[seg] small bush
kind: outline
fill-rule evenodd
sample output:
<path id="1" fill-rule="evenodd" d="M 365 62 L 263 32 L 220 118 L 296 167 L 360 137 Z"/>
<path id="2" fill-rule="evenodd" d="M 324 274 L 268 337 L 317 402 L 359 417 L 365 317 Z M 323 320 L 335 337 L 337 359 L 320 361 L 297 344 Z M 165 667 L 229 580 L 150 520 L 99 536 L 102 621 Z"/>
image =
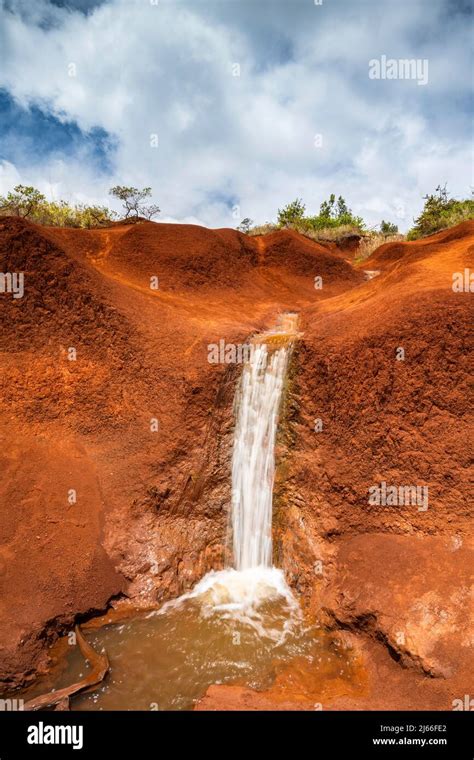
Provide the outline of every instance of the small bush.
<path id="1" fill-rule="evenodd" d="M 415 240 L 432 234 L 460 223 L 469 219 L 474 219 L 474 199 L 457 200 L 449 197 L 448 191 L 445 186 L 438 185 L 434 193 L 424 196 L 425 204 L 420 216 L 414 221 L 414 225 L 408 233 L 407 240 Z"/>
<path id="2" fill-rule="evenodd" d="M 352 212 L 347 206 L 345 199 L 341 196 L 336 199 L 335 195 L 331 194 L 328 200 L 323 202 L 320 207 L 320 211 L 318 215 L 312 217 L 308 217 L 306 221 L 310 229 L 317 230 L 345 227 L 351 227 L 355 229 L 359 232 L 365 231 L 365 224 L 362 217 L 354 216 Z"/>
<path id="3" fill-rule="evenodd" d="M 398 226 L 390 222 L 388 222 L 384 220 L 383 219 L 380 225 L 380 230 L 381 234 L 386 235 L 393 235 L 398 234 Z"/>
<path id="4" fill-rule="evenodd" d="M 304 219 L 305 206 L 302 201 L 303 200 L 297 198 L 296 200 L 290 203 L 282 209 L 278 209 L 278 227 L 291 227 L 300 222 Z"/>

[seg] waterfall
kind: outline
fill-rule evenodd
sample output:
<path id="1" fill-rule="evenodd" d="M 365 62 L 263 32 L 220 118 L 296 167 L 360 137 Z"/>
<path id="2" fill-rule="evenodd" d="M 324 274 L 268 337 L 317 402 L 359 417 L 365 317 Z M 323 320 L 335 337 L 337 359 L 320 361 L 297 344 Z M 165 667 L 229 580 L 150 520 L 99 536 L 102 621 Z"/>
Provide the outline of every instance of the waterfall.
<path id="1" fill-rule="evenodd" d="M 250 361 L 245 364 L 236 398 L 237 421 L 234 436 L 232 467 L 232 508 L 231 515 L 233 542 L 234 568 L 239 571 L 260 567 L 272 567 L 272 496 L 275 470 L 274 451 L 279 409 L 283 390 L 292 338 L 295 334 L 296 315 L 285 315 L 282 327 L 271 333 L 266 333 L 254 343 Z"/>
<path id="2" fill-rule="evenodd" d="M 272 495 L 275 469 L 274 452 L 279 410 L 283 392 L 289 356 L 294 340 L 297 336 L 297 314 L 284 314 L 275 329 L 258 335 L 253 339 L 250 359 L 244 366 L 235 397 L 236 422 L 232 458 L 232 503 L 230 524 L 232 529 L 234 565 L 218 571 L 211 570 L 198 582 L 194 588 L 177 599 L 167 602 L 160 610 L 159 615 L 192 599 L 199 599 L 203 616 L 218 612 L 223 618 L 227 616 L 257 630 L 259 634 L 281 642 L 299 618 L 299 607 L 285 581 L 283 572 L 272 565 Z M 274 629 L 274 622 L 260 612 L 261 604 L 277 600 L 285 620 Z"/>

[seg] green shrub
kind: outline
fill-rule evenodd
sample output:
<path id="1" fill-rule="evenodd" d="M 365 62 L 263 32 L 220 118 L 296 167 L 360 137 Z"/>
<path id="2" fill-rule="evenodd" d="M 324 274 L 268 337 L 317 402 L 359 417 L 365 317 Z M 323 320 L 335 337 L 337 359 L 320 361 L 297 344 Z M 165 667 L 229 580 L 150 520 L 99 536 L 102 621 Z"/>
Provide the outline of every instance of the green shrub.
<path id="1" fill-rule="evenodd" d="M 381 234 L 386 235 L 394 235 L 398 234 L 398 226 L 390 222 L 388 222 L 384 220 L 383 219 L 380 225 L 380 230 Z"/>
<path id="2" fill-rule="evenodd" d="M 345 199 L 341 195 L 336 199 L 335 195 L 331 194 L 328 200 L 321 203 L 319 214 L 312 216 L 305 216 L 305 206 L 301 200 L 297 199 L 278 211 L 278 227 L 290 227 L 308 236 L 313 237 L 312 233 L 319 231 L 343 227 L 351 228 L 356 232 L 363 232 L 365 228 L 364 220 L 360 217 L 354 216 L 352 212 L 347 206 Z"/>
<path id="3" fill-rule="evenodd" d="M 304 218 L 305 206 L 302 201 L 303 200 L 297 198 L 296 200 L 290 203 L 282 209 L 278 209 L 278 227 L 290 227 L 297 223 L 301 222 Z"/>
<path id="4" fill-rule="evenodd" d="M 116 216 L 114 212 L 103 206 L 90 206 L 83 204 L 70 205 L 65 201 L 55 201 L 43 203 L 34 216 L 33 221 L 48 226 L 52 226 L 82 228 L 93 228 L 99 226 L 110 224 Z"/>
<path id="5" fill-rule="evenodd" d="M 446 186 L 438 185 L 434 193 L 424 196 L 425 203 L 422 211 L 418 218 L 414 220 L 414 225 L 407 235 L 407 240 L 415 240 L 425 236 L 433 234 L 441 230 L 446 229 L 469 219 L 474 219 L 474 199 L 457 200 L 449 197 Z"/>
<path id="6" fill-rule="evenodd" d="M 20 184 L 15 186 L 13 192 L 9 191 L 6 197 L 0 197 L 0 210 L 5 214 L 27 218 L 31 218 L 35 216 L 46 202 L 45 196 L 32 186 L 25 186 Z"/>

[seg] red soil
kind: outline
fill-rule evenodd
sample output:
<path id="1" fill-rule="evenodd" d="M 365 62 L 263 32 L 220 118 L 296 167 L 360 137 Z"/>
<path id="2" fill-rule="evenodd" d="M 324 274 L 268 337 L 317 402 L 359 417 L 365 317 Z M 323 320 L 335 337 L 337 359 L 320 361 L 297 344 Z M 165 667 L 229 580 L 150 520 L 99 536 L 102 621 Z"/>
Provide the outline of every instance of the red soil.
<path id="1" fill-rule="evenodd" d="M 468 578 L 468 439 L 467 368 L 472 294 L 452 292 L 452 274 L 473 265 L 474 223 L 466 223 L 420 242 L 385 244 L 357 269 L 333 246 L 321 246 L 288 230 L 253 239 L 234 231 L 144 222 L 90 231 L 41 227 L 12 218 L 0 220 L 1 272 L 25 272 L 25 296 L 19 300 L 2 293 L 2 448 L 0 582 L 0 677 L 6 686 L 20 684 L 46 666 L 46 645 L 79 614 L 102 609 L 119 594 L 115 604 L 152 604 L 189 588 L 208 568 L 221 566 L 229 500 L 232 403 L 239 366 L 209 364 L 207 345 L 218 341 L 243 342 L 251 333 L 270 327 L 282 310 L 298 310 L 304 335 L 295 354 L 291 391 L 279 447 L 279 475 L 276 488 L 275 555 L 310 610 L 321 610 L 327 626 L 349 630 L 366 663 L 369 682 L 364 695 L 332 698 L 333 707 L 388 705 L 450 709 L 450 700 L 467 689 L 469 669 L 465 613 Z M 414 507 L 368 507 L 366 489 L 382 480 L 392 484 L 429 484 L 430 506 L 425 513 Z M 379 270 L 382 274 L 367 282 L 364 270 Z M 323 419 L 323 433 L 314 433 L 314 418 Z M 403 346 L 406 361 L 396 362 L 395 351 Z M 207 707 L 219 706 L 218 686 Z M 77 504 L 68 503 L 69 489 L 77 490 Z M 151 419 L 159 419 L 159 432 L 150 432 Z M 70 346 L 77 350 L 77 361 L 67 360 Z M 149 288 L 152 277 L 159 277 L 159 291 Z M 316 275 L 324 279 L 321 291 L 313 287 Z M 317 560 L 323 561 L 323 574 L 314 574 Z M 400 630 L 406 633 L 404 644 L 397 643 Z M 413 701 L 413 683 L 422 696 Z M 286 701 L 296 698 L 283 687 Z"/>

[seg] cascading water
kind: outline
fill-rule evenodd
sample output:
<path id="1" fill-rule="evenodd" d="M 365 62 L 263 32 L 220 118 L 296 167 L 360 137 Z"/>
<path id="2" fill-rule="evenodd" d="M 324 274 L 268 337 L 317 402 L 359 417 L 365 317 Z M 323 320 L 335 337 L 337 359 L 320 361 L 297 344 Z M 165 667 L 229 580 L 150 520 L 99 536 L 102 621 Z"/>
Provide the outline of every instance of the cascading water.
<path id="1" fill-rule="evenodd" d="M 272 505 L 275 462 L 275 446 L 279 409 L 281 404 L 289 357 L 297 331 L 297 314 L 288 313 L 282 316 L 275 329 L 256 336 L 251 343 L 250 358 L 244 365 L 234 404 L 236 420 L 232 458 L 232 496 L 230 526 L 232 530 L 233 558 L 232 566 L 222 571 L 208 573 L 185 598 L 200 598 L 203 606 L 229 613 L 261 630 L 265 625 L 258 608 L 267 600 L 278 598 L 285 606 L 290 621 L 290 609 L 297 614 L 298 606 L 285 581 L 283 572 L 272 565 Z M 275 638 L 286 634 L 286 623 Z"/>
<path id="2" fill-rule="evenodd" d="M 255 344 L 250 361 L 244 368 L 237 400 L 238 417 L 235 431 L 232 467 L 232 517 L 234 567 L 240 571 L 261 566 L 270 567 L 272 563 L 272 503 L 274 472 L 274 451 L 278 414 L 287 367 L 289 346 L 283 346 L 270 353 L 266 343 Z"/>

